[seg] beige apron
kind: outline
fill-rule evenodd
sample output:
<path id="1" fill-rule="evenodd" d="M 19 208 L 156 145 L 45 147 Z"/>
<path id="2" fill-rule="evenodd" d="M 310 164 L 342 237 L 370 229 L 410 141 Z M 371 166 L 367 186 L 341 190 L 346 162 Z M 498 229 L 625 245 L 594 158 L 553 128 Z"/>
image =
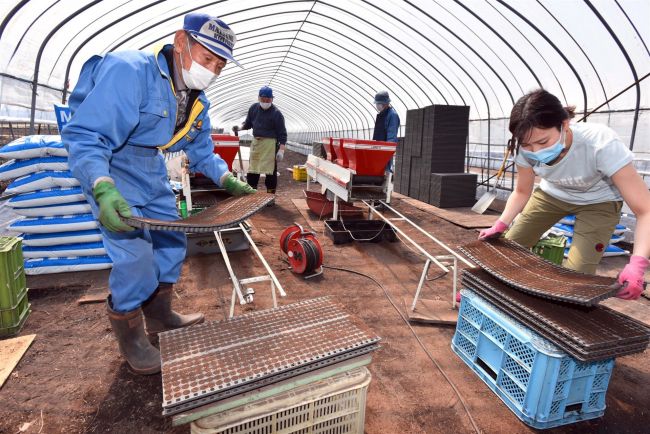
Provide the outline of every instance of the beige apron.
<path id="1" fill-rule="evenodd" d="M 276 138 L 254 138 L 251 145 L 249 167 L 248 173 L 259 174 L 273 174 L 275 165 L 276 153 Z"/>

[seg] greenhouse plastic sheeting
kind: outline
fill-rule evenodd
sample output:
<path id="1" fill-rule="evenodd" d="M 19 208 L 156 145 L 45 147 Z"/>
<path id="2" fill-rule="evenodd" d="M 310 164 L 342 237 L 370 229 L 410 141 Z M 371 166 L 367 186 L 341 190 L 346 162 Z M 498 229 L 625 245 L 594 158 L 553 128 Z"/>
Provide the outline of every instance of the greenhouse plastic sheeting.
<path id="1" fill-rule="evenodd" d="M 650 25 L 650 2 L 638 0 L 447 0 L 364 1 L 360 0 L 296 1 L 227 0 L 223 1 L 60 1 L 1 1 L 0 53 L 0 116 L 28 117 L 32 94 L 31 81 L 38 79 L 36 103 L 38 117 L 51 117 L 51 104 L 61 101 L 64 87 L 72 90 L 83 62 L 94 54 L 126 49 L 152 49 L 155 45 L 172 41 L 174 31 L 181 27 L 183 15 L 194 10 L 217 15 L 232 26 L 239 38 L 234 53 L 245 69 L 229 64 L 207 93 L 213 104 L 211 113 L 215 126 L 227 128 L 242 121 L 250 104 L 256 101 L 257 91 L 263 84 L 274 87 L 276 103 L 284 113 L 291 138 L 298 141 L 318 140 L 323 135 L 370 137 L 376 114 L 372 95 L 385 88 L 391 93 L 393 104 L 404 123 L 407 110 L 433 104 L 470 105 L 473 123 L 469 140 L 478 146 L 488 141 L 504 144 L 506 118 L 515 100 L 529 90 L 543 86 L 566 103 L 576 105 L 579 113 L 597 106 L 650 71 Z M 642 108 L 636 136 L 648 150 L 650 79 L 608 104 L 608 111 L 629 110 L 612 125 L 629 144 L 637 108 Z M 488 135 L 486 120 L 497 121 Z M 610 122 L 608 116 L 596 120 Z"/>

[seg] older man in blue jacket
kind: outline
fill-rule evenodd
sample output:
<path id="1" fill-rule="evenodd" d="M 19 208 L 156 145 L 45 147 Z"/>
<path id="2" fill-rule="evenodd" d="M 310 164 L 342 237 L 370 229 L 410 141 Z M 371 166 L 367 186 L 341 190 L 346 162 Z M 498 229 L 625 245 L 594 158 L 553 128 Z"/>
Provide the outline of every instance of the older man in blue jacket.
<path id="1" fill-rule="evenodd" d="M 203 322 L 203 314 L 181 315 L 171 309 L 172 285 L 178 280 L 186 249 L 185 233 L 133 229 L 119 219 L 133 215 L 175 221 L 178 217 L 174 194 L 168 181 L 165 163 L 161 151 L 184 151 L 189 158 L 191 168 L 206 175 L 233 195 L 252 193 L 256 191 L 230 174 L 226 163 L 214 153 L 210 133 L 209 103 L 203 91 L 214 81 L 229 60 L 237 63 L 231 54 L 237 38 L 229 26 L 218 18 L 198 13 L 185 15 L 183 29 L 176 32 L 173 45 L 166 45 L 153 53 L 126 51 L 91 57 L 84 65 L 69 102 L 73 117 L 61 133 L 68 150 L 70 169 L 81 185 L 102 225 L 103 241 L 113 264 L 109 280 L 110 295 L 107 304 L 108 315 L 122 354 L 136 374 L 152 374 L 160 371 L 160 353 L 148 340 L 144 326 L 150 334 Z"/>

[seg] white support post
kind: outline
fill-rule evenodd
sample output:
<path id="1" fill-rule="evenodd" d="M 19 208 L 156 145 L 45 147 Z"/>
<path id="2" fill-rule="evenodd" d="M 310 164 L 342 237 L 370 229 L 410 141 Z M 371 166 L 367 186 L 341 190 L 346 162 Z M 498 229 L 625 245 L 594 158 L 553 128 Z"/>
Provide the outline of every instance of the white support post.
<path id="1" fill-rule="evenodd" d="M 333 206 L 333 220 L 338 220 L 338 215 L 339 207 L 338 200 L 338 196 L 335 195 L 334 197 Z"/>
<path id="2" fill-rule="evenodd" d="M 220 231 L 214 231 L 215 238 L 218 244 L 228 272 L 230 276 L 233 287 L 233 291 L 231 299 L 230 313 L 229 317 L 232 318 L 234 315 L 234 309 L 236 298 L 237 296 L 241 305 L 246 304 L 246 302 L 241 291 L 240 283 L 232 268 L 226 249 L 226 247 L 222 239 Z M 246 231 L 242 228 L 242 229 L 246 235 Z"/>
<path id="3" fill-rule="evenodd" d="M 431 262 L 428 258 L 424 266 L 414 298 L 411 307 L 411 311 L 415 311 L 417 301 L 419 297 L 420 292 L 425 280 L 428 273 L 429 267 L 430 269 Z"/>
<path id="4" fill-rule="evenodd" d="M 182 164 L 181 176 L 182 184 L 183 196 L 185 197 L 188 215 L 192 209 L 192 196 L 190 183 L 189 168 L 189 163 L 186 156 L 185 158 L 184 156 Z"/>
<path id="5" fill-rule="evenodd" d="M 386 203 L 390 205 L 393 189 L 393 181 L 392 183 L 393 173 L 388 171 L 388 175 L 386 177 Z"/>
<path id="6" fill-rule="evenodd" d="M 244 168 L 243 161 L 241 153 L 241 144 L 238 149 L 238 157 L 240 165 L 240 170 L 238 174 L 239 179 L 243 181 L 246 181 L 246 176 L 244 172 Z M 249 160 L 250 162 L 250 157 Z"/>
<path id="7" fill-rule="evenodd" d="M 273 284 L 274 283 L 282 297 L 286 297 L 286 294 L 278 280 L 270 267 L 256 245 L 253 240 L 245 229 L 242 223 L 240 223 L 239 226 L 242 230 L 245 236 L 248 240 L 251 246 L 265 268 Z"/>
<path id="8" fill-rule="evenodd" d="M 276 288 L 273 281 L 271 280 L 272 299 L 274 308 L 277 308 L 277 303 Z"/>

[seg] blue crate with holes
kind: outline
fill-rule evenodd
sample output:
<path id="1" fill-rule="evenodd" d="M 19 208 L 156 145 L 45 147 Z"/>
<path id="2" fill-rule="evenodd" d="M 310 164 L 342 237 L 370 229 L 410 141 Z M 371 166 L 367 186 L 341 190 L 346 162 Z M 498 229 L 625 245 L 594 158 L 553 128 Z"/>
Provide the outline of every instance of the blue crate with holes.
<path id="1" fill-rule="evenodd" d="M 549 342 L 504 313 L 470 290 L 462 289 L 463 296 L 455 333 L 452 342 L 452 349 L 504 402 L 523 422 L 535 428 L 544 429 L 599 417 L 604 414 L 606 393 L 614 366 L 614 359 L 588 363 L 582 363 L 571 357 Z"/>

